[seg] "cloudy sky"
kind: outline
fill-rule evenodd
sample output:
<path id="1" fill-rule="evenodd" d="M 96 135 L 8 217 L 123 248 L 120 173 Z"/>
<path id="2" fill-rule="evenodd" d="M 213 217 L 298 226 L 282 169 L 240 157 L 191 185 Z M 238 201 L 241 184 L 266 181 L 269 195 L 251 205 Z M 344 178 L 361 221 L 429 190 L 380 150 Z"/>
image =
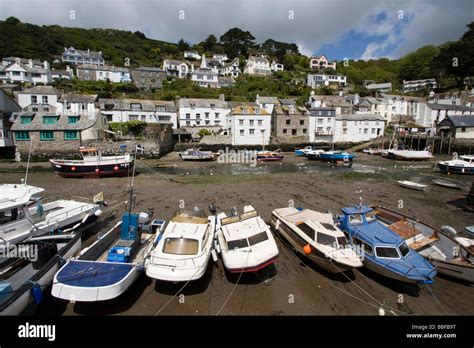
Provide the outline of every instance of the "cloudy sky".
<path id="1" fill-rule="evenodd" d="M 182 38 L 191 43 L 197 43 L 212 33 L 218 37 L 230 28 L 235 27 L 250 31 L 259 43 L 270 38 L 281 41 L 298 43 L 301 52 L 307 55 L 324 53 L 332 59 L 357 58 L 367 59 L 382 57 L 397 58 L 426 44 L 439 44 L 459 38 L 464 32 L 467 24 L 474 20 L 474 0 L 468 0 L 189 0 L 0 0 L 0 20 L 13 15 L 24 22 L 39 24 L 55 24 L 73 27 L 94 28 L 112 28 L 144 32 L 147 37 L 174 42 Z"/>

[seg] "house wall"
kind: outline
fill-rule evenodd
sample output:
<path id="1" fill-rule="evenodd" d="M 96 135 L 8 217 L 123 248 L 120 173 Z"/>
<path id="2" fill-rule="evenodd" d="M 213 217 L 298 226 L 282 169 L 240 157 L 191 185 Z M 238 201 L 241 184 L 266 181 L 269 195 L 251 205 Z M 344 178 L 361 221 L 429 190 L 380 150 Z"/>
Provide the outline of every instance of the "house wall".
<path id="1" fill-rule="evenodd" d="M 309 116 L 306 114 L 279 114 L 273 113 L 271 118 L 272 130 L 272 136 L 276 137 L 280 140 L 286 143 L 289 142 L 296 142 L 300 143 L 309 141 Z"/>
<path id="2" fill-rule="evenodd" d="M 271 128 L 271 115 L 231 115 L 231 131 L 232 145 L 268 145 L 270 140 Z M 254 135 L 250 134 L 250 129 L 254 129 Z M 261 126 L 257 121 L 261 120 Z M 251 126 L 251 121 L 253 121 L 253 125 Z M 243 124 L 239 124 L 241 120 Z M 242 129 L 243 134 L 240 133 Z"/>
<path id="3" fill-rule="evenodd" d="M 226 121 L 230 110 L 229 108 L 221 108 L 215 107 L 214 109 L 208 108 L 198 108 L 192 109 L 189 107 L 183 107 L 179 106 L 179 127 L 188 127 L 208 125 L 215 126 L 221 126 L 222 128 L 226 128 L 229 126 Z M 209 118 L 206 118 L 206 113 L 209 113 Z M 198 113 L 200 118 L 197 117 Z"/>
<path id="4" fill-rule="evenodd" d="M 36 95 L 37 99 L 37 104 L 42 104 L 42 102 L 43 96 L 48 97 L 48 102 L 46 103 L 55 107 L 58 101 L 58 96 L 54 94 L 41 94 L 33 93 L 29 94 L 18 94 L 17 97 L 18 103 L 22 109 L 32 104 L 31 101 L 31 97 Z"/>
<path id="5" fill-rule="evenodd" d="M 335 129 L 335 116 L 323 116 L 315 115 L 317 116 L 310 115 L 308 122 L 309 141 L 312 142 L 318 141 L 322 141 L 333 142 L 333 136 Z"/>
<path id="6" fill-rule="evenodd" d="M 384 121 L 364 121 L 342 120 L 336 119 L 335 124 L 335 131 L 334 142 L 358 142 L 369 141 L 383 135 L 384 131 Z"/>
<path id="7" fill-rule="evenodd" d="M 122 110 L 124 111 L 116 110 L 103 110 L 101 113 L 105 116 L 112 122 L 126 122 L 130 121 L 130 116 L 137 116 L 139 121 L 143 121 L 149 123 L 171 123 L 173 129 L 177 129 L 177 112 L 155 111 L 144 111 Z M 162 117 L 169 118 L 169 121 L 165 120 L 160 120 L 160 116 Z"/>
<path id="8" fill-rule="evenodd" d="M 455 138 L 460 139 L 474 139 L 474 127 L 466 127 L 464 132 L 463 133 L 462 128 L 456 128 Z"/>

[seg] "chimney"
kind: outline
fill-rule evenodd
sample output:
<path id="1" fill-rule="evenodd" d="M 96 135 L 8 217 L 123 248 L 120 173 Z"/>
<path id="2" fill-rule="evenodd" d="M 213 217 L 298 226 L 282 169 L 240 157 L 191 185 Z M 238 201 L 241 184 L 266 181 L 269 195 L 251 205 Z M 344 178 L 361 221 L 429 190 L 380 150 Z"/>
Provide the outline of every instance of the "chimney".
<path id="1" fill-rule="evenodd" d="M 90 54 L 90 49 L 88 47 L 87 53 Z"/>
<path id="2" fill-rule="evenodd" d="M 258 101 L 259 97 L 259 94 L 257 94 L 256 97 L 256 102 L 259 103 Z"/>
<path id="3" fill-rule="evenodd" d="M 69 65 L 66 66 L 66 71 L 69 72 L 71 71 L 71 69 Z"/>
<path id="4" fill-rule="evenodd" d="M 225 95 L 223 94 L 219 94 L 219 98 L 218 99 L 222 101 L 225 101 Z"/>
<path id="5" fill-rule="evenodd" d="M 33 68 L 33 61 L 34 60 L 30 59 L 28 61 L 28 66 L 31 68 Z"/>
<path id="6" fill-rule="evenodd" d="M 191 72 L 194 72 L 194 64 L 191 64 Z"/>
<path id="7" fill-rule="evenodd" d="M 45 60 L 43 63 L 44 70 L 45 69 L 50 69 L 50 67 L 49 62 Z"/>
<path id="8" fill-rule="evenodd" d="M 67 48 L 65 46 L 64 48 L 64 52 L 67 52 Z"/>

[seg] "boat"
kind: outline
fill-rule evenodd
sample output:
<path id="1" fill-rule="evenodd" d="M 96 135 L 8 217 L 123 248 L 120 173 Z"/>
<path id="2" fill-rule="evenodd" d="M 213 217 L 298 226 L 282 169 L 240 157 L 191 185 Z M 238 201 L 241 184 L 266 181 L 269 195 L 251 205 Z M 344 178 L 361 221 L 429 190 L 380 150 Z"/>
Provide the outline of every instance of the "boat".
<path id="1" fill-rule="evenodd" d="M 326 151 L 328 152 L 324 152 L 319 155 L 321 160 L 336 164 L 345 164 L 351 166 L 352 166 L 353 162 L 353 161 L 356 156 L 355 154 L 351 154 L 347 152 L 343 151 Z"/>
<path id="2" fill-rule="evenodd" d="M 331 273 L 339 273 L 363 266 L 360 256 L 352 249 L 348 245 L 347 239 L 344 234 L 335 224 L 331 213 L 323 213 L 308 209 L 304 209 L 300 210 L 293 207 L 287 207 L 285 208 L 275 209 L 272 213 L 271 224 L 280 235 L 299 253 L 303 255 L 325 270 Z"/>
<path id="3" fill-rule="evenodd" d="M 55 275 L 51 293 L 54 297 L 65 300 L 80 302 L 93 302 L 109 300 L 118 297 L 126 291 L 140 275 L 144 268 L 145 259 L 150 251 L 156 234 L 165 223 L 161 220 L 154 220 L 150 223 L 151 213 L 147 212 L 135 213 L 125 212 L 122 216 L 122 220 L 117 223 L 109 230 L 103 234 L 99 234 L 99 238 L 90 246 L 82 250 L 79 257 L 70 259 Z"/>
<path id="4" fill-rule="evenodd" d="M 342 216 L 338 217 L 339 226 L 345 233 L 349 242 L 363 259 L 362 262 L 367 268 L 386 277 L 404 282 L 411 283 L 431 284 L 437 272 L 435 268 L 421 255 L 416 251 L 409 248 L 406 242 L 402 237 L 382 223 L 377 219 L 373 209 L 368 206 L 360 204 L 361 205 L 350 207 L 346 207 L 342 209 Z"/>
<path id="5" fill-rule="evenodd" d="M 41 194 L 45 189 L 38 187 L 22 183 L 23 184 L 4 184 L 0 185 L 0 248 L 8 243 L 13 244 L 21 241 L 27 238 L 54 232 L 57 233 L 67 233 L 87 224 L 101 214 L 101 205 L 107 205 L 103 200 L 103 195 L 99 193 L 90 204 L 87 200 L 79 197 L 74 197 L 70 200 L 59 199 L 48 202 L 42 199 Z"/>
<path id="6" fill-rule="evenodd" d="M 413 161 L 419 161 L 428 160 L 433 158 L 433 156 L 430 151 L 422 150 L 418 151 L 414 150 L 395 150 L 391 149 L 393 150 L 387 150 L 387 157 L 390 159 L 402 160 Z"/>
<path id="7" fill-rule="evenodd" d="M 134 157 L 126 152 L 124 155 L 110 156 L 103 156 L 100 150 L 93 148 L 86 148 L 80 147 L 80 153 L 83 160 L 51 159 L 49 160 L 56 174 L 62 177 L 83 177 L 81 178 L 88 177 L 93 178 L 113 176 L 128 176 L 132 172 L 134 164 Z"/>
<path id="8" fill-rule="evenodd" d="M 196 209 L 190 211 L 177 211 L 169 222 L 164 231 L 155 242 L 153 248 L 145 262 L 145 267 L 147 276 L 154 279 L 175 282 L 196 280 L 201 278 L 204 274 L 210 259 L 213 246 L 216 225 L 215 216 L 206 216 L 202 210 Z"/>
<path id="9" fill-rule="evenodd" d="M 303 149 L 299 148 L 294 150 L 295 155 L 300 156 L 305 156 L 307 152 L 313 150 L 313 146 L 305 146 Z"/>
<path id="10" fill-rule="evenodd" d="M 180 158 L 184 161 L 211 161 L 215 160 L 216 156 L 215 155 L 212 151 L 202 151 L 199 149 L 186 149 L 188 150 L 179 153 Z"/>
<path id="11" fill-rule="evenodd" d="M 437 268 L 438 273 L 467 281 L 474 282 L 474 251 L 472 247 L 466 246 L 461 243 L 453 232 L 449 233 L 451 229 L 443 228 L 439 230 L 417 219 L 381 206 L 375 206 L 373 211 L 374 215 L 378 221 L 400 236 L 405 242 L 409 248 L 417 252 Z"/>
<path id="12" fill-rule="evenodd" d="M 383 150 L 382 149 L 374 148 L 366 148 L 362 150 L 362 152 L 367 154 L 374 155 L 381 155 Z"/>
<path id="13" fill-rule="evenodd" d="M 269 227 L 255 209 L 250 205 L 246 205 L 239 216 L 235 210 L 228 217 L 223 211 L 217 215 L 217 229 L 216 238 L 217 244 L 215 248 L 221 255 L 223 263 L 227 271 L 231 273 L 256 272 L 274 263 L 277 258 L 279 253 L 277 245 Z"/>
<path id="14" fill-rule="evenodd" d="M 420 191 L 424 190 L 429 186 L 427 185 L 426 185 L 410 181 L 406 181 L 406 180 L 404 181 L 397 181 L 400 186 L 407 188 L 416 190 L 420 190 Z"/>
<path id="15" fill-rule="evenodd" d="M 437 168 L 442 172 L 450 174 L 463 174 L 470 175 L 474 174 L 474 155 L 464 155 L 456 159 L 451 160 L 447 161 L 441 161 L 437 163 Z"/>
<path id="16" fill-rule="evenodd" d="M 283 160 L 284 156 L 281 152 L 280 150 L 273 151 L 263 150 L 261 151 L 257 151 L 257 161 L 279 161 Z"/>
<path id="17" fill-rule="evenodd" d="M 320 159 L 320 155 L 325 152 L 324 150 L 320 149 L 314 149 L 306 152 L 306 157 L 311 160 L 318 160 Z"/>
<path id="18" fill-rule="evenodd" d="M 456 189 L 462 189 L 461 185 L 460 185 L 457 183 L 451 181 L 436 179 L 434 179 L 433 182 L 434 183 L 439 186 Z"/>
<path id="19" fill-rule="evenodd" d="M 54 275 L 60 267 L 62 260 L 67 259 L 77 254 L 81 248 L 81 232 L 74 232 L 74 233 L 58 235 L 49 235 L 32 237 L 15 245 L 10 245 L 3 255 L 9 255 L 0 257 L 0 315 L 20 315 L 34 303 L 41 304 L 43 296 L 43 291 L 52 283 Z"/>

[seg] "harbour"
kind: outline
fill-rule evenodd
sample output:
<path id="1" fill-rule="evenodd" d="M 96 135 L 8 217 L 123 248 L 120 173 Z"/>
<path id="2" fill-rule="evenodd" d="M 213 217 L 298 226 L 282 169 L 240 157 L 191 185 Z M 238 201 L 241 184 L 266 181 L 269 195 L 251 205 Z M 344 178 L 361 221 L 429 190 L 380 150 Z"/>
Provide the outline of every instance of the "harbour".
<path id="1" fill-rule="evenodd" d="M 267 224 L 270 224 L 272 211 L 290 205 L 339 215 L 342 207 L 358 205 L 362 196 L 363 203 L 381 205 L 429 223 L 437 228 L 448 225 L 460 232 L 467 226 L 472 225 L 472 213 L 462 210 L 463 203 L 471 187 L 472 179 L 467 176 L 451 175 L 449 179 L 460 185 L 460 191 L 432 184 L 432 179 L 444 179 L 447 175 L 434 171 L 435 163 L 443 157 L 423 162 L 404 162 L 358 153 L 353 167 L 339 167 L 286 153 L 283 162 L 248 164 L 223 164 L 215 161 L 194 163 L 181 161 L 176 153 L 171 153 L 159 160 L 136 160 L 135 184 L 136 199 L 134 209 L 139 211 L 154 210 L 154 217 L 169 221 L 176 210 L 183 205 L 188 209 L 198 207 L 205 210 L 211 203 L 220 211 L 228 212 L 235 205 L 239 211 L 246 205 L 251 204 Z M 216 263 L 211 259 L 205 273 L 200 279 L 185 283 L 165 282 L 148 278 L 143 272 L 129 289 L 115 299 L 91 303 L 60 300 L 52 296 L 50 287 L 43 291 L 43 303 L 28 309 L 38 315 L 104 315 L 229 315 L 296 315 L 378 315 L 382 308 L 385 315 L 425 315 L 470 314 L 474 311 L 472 286 L 468 283 L 439 275 L 435 277 L 434 284 L 411 284 L 389 279 L 363 267 L 339 274 L 331 274 L 295 252 L 272 228 L 279 251 L 277 262 L 254 273 L 227 273 L 220 258 Z M 79 179 L 57 178 L 47 163 L 31 163 L 28 183 L 45 188 L 45 197 L 93 196 L 101 190 L 110 206 L 103 211 L 98 223 L 83 235 L 82 249 L 97 240 L 97 235 L 113 227 L 119 220 L 129 198 L 125 190 L 130 178 L 122 177 Z M 18 163 L 0 163 L 0 180 L 4 183 L 19 183 L 25 172 Z M 396 180 L 412 180 L 429 185 L 425 191 L 408 190 L 399 186 Z"/>

